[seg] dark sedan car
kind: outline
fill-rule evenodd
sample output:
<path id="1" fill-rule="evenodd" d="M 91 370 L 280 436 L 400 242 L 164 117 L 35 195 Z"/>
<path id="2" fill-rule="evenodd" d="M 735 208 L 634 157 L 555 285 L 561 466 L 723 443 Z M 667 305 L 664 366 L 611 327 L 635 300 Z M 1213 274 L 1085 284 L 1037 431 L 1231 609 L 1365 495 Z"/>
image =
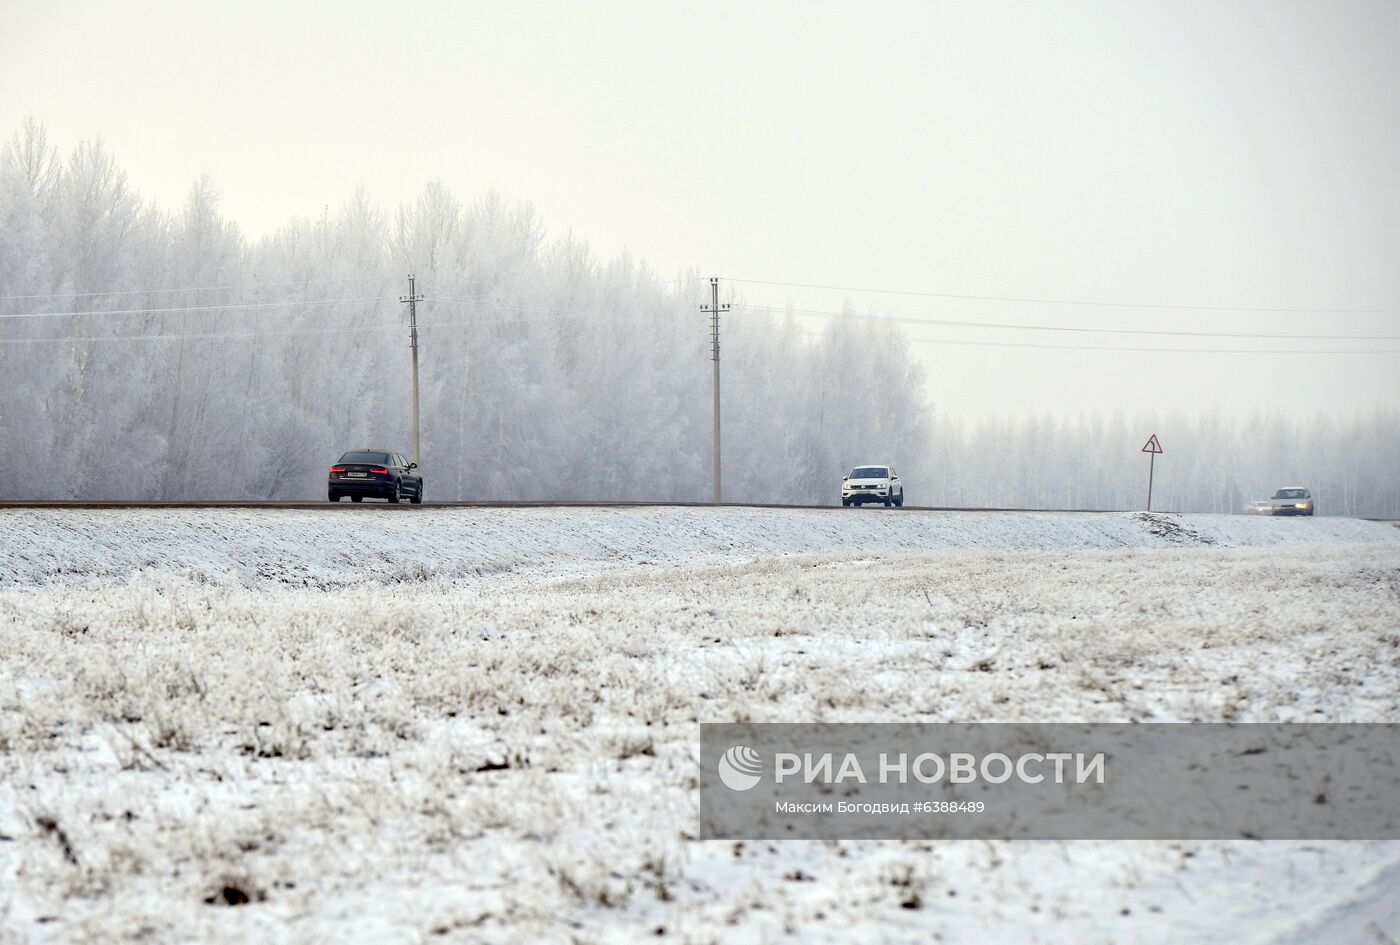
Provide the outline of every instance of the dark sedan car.
<path id="1" fill-rule="evenodd" d="M 329 470 L 328 499 L 335 503 L 345 496 L 350 497 L 353 502 L 360 502 L 366 497 L 384 498 L 391 503 L 398 503 L 402 497 L 415 504 L 421 503 L 423 496 L 423 478 L 417 471 L 417 464 L 406 460 L 401 454 L 380 450 L 358 450 L 345 453 Z"/>

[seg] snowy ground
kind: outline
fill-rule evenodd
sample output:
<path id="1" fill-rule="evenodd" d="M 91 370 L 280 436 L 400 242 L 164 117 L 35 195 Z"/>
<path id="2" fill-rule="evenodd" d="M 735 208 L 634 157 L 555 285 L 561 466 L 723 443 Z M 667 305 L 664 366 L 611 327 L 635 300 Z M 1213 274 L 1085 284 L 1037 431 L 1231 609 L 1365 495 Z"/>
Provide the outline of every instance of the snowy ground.
<path id="1" fill-rule="evenodd" d="M 0 941 L 567 941 L 1249 942 L 1400 941 L 1400 843 L 720 843 L 695 840 L 697 722 L 736 720 L 1221 720 L 1400 721 L 1400 528 L 1341 519 L 1277 520 L 1248 517 L 669 509 L 395 511 L 3 511 L 8 554 L 0 567 Z"/>

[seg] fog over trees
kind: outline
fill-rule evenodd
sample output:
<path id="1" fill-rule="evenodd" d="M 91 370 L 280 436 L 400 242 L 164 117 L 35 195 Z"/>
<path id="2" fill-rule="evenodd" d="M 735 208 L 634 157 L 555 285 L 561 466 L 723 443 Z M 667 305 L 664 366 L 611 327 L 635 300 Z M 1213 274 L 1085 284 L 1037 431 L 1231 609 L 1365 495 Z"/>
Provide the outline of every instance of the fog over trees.
<path id="1" fill-rule="evenodd" d="M 28 122 L 0 154 L 0 496 L 7 498 L 323 498 L 326 469 L 346 448 L 412 449 L 406 272 L 415 272 L 420 294 L 423 470 L 429 499 L 708 499 L 710 492 L 710 377 L 706 274 L 660 275 L 628 256 L 602 261 L 577 237 L 549 238 L 532 209 L 491 196 L 467 203 L 437 183 L 389 215 L 360 192 L 318 219 L 297 221 L 256 242 L 220 215 L 214 183 L 201 179 L 175 212 L 144 202 L 101 142 L 83 143 L 62 160 L 38 123 Z M 902 472 L 911 504 L 1135 508 L 1145 500 L 1146 460 L 1136 449 L 1155 430 L 1168 450 L 1158 461 L 1156 508 L 1230 512 L 1281 484 L 1312 486 L 1324 514 L 1400 514 L 1400 414 L 1385 409 L 1347 419 L 1279 415 L 1031 418 L 963 425 L 927 402 L 923 371 L 897 326 L 871 333 L 867 318 L 835 318 L 813 332 L 799 317 L 734 298 L 722 332 L 725 499 L 834 503 L 842 473 L 856 462 L 891 462 Z"/>
<path id="2" fill-rule="evenodd" d="M 1400 517 L 1400 410 L 1379 408 L 1339 419 L 1323 413 L 1292 417 L 1275 411 L 1247 411 L 1235 416 L 1188 416 L 1168 410 L 1152 415 L 1030 416 L 970 425 L 942 417 L 933 423 L 931 464 L 937 473 L 921 491 L 920 502 L 931 504 L 1045 508 L 1138 509 L 1146 507 L 1149 458 L 1139 450 L 1155 431 L 1166 453 L 1156 458 L 1152 509 L 1167 511 L 1239 512 L 1251 500 L 1269 496 L 1281 486 L 1308 486 L 1318 501 L 1318 514 Z"/>

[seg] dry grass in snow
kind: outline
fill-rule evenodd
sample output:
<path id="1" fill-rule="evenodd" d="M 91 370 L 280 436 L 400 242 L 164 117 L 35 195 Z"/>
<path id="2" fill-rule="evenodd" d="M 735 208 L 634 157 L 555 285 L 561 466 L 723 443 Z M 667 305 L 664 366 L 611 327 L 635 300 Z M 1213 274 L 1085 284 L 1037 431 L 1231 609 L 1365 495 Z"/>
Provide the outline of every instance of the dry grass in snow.
<path id="1" fill-rule="evenodd" d="M 535 569 L 491 578 L 357 583 L 316 590 L 269 581 L 211 581 L 156 568 L 123 580 L 11 582 L 0 595 L 0 924 L 18 941 L 909 941 L 1305 941 L 1313 928 L 1400 890 L 1400 843 L 725 843 L 696 841 L 698 721 L 1400 720 L 1400 543 L 1333 544 L 1035 551 L 869 551 L 717 556 L 705 562 Z"/>

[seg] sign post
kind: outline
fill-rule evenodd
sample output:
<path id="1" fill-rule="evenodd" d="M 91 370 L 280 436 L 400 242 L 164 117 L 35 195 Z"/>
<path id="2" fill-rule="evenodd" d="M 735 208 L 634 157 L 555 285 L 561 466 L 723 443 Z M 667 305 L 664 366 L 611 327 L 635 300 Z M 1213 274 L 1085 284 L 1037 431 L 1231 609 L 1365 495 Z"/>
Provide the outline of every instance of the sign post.
<path id="1" fill-rule="evenodd" d="M 1151 512 L 1153 479 L 1155 463 L 1155 456 L 1164 452 L 1154 432 L 1141 451 L 1150 455 L 1149 472 L 1149 483 L 1147 501 L 1147 511 Z"/>

